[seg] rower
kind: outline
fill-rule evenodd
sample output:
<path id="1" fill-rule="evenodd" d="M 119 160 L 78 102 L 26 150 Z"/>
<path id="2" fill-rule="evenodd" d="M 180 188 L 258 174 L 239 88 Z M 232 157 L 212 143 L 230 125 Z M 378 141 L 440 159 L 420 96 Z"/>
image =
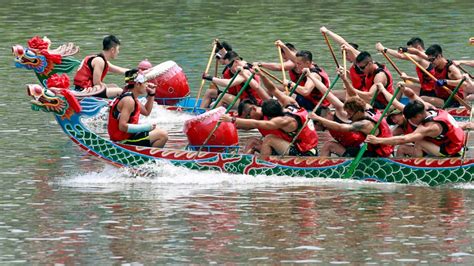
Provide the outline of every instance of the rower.
<path id="1" fill-rule="evenodd" d="M 416 128 L 416 126 L 409 122 L 403 115 L 403 109 L 406 106 L 396 99 L 395 98 L 391 106 L 396 107 L 387 115 L 386 120 L 389 125 L 395 126 L 392 130 L 392 136 L 404 135 L 412 133 Z M 427 109 L 434 109 L 434 106 L 428 102 L 423 101 L 421 97 L 415 94 L 414 91 L 406 87 L 406 82 L 400 82 L 396 85 L 399 86 L 403 92 L 408 98 L 411 102 L 418 101 L 423 103 Z M 414 154 L 414 146 L 410 144 L 403 145 L 398 145 L 396 152 L 396 157 L 412 157 Z M 388 100 L 392 99 L 393 95 L 386 90 L 383 86 L 378 86 L 379 93 L 383 95 Z"/>
<path id="2" fill-rule="evenodd" d="M 465 136 L 463 130 L 449 113 L 440 109 L 434 109 L 426 110 L 425 105 L 419 101 L 415 101 L 407 104 L 403 110 L 403 114 L 409 123 L 413 124 L 416 128 L 412 133 L 404 135 L 385 138 L 376 137 L 372 135 L 368 136 L 366 141 L 371 144 L 384 144 L 395 145 L 413 142 L 415 146 L 413 157 L 422 157 L 424 153 L 434 156 L 457 157 L 461 155 L 464 144 L 464 140 Z"/>
<path id="3" fill-rule="evenodd" d="M 362 90 L 364 86 L 364 80 L 365 76 L 364 72 L 357 68 L 356 69 L 355 61 L 356 57 L 360 54 L 359 47 L 357 44 L 350 42 L 346 41 L 344 38 L 332 31 L 323 26 L 320 28 L 320 32 L 327 35 L 332 38 L 341 46 L 341 50 L 346 50 L 346 60 L 352 63 L 349 69 L 349 73 L 351 82 L 353 87 L 357 90 Z M 345 100 L 347 94 L 342 90 L 333 92 L 340 100 Z"/>
<path id="4" fill-rule="evenodd" d="M 317 156 L 317 151 L 318 137 L 315 129 L 313 123 L 307 123 L 291 147 L 289 146 L 293 138 L 305 123 L 308 112 L 303 108 L 298 108 L 289 106 L 286 112 L 278 101 L 274 99 L 269 99 L 264 101 L 262 108 L 262 114 L 268 118 L 268 120 L 261 120 L 238 118 L 233 118 L 228 115 L 223 115 L 220 121 L 229 122 L 233 122 L 237 127 L 252 128 L 256 128 L 264 130 L 274 130 L 275 134 L 270 134 L 265 136 L 262 143 L 260 153 L 263 158 L 273 154 L 282 154 L 288 150 L 288 154 L 292 156 Z"/>
<path id="5" fill-rule="evenodd" d="M 415 53 L 425 53 L 424 43 L 422 39 L 418 37 L 414 37 L 406 42 L 407 47 L 401 47 L 397 50 L 390 49 L 383 46 L 380 42 L 376 44 L 376 48 L 379 52 L 383 52 L 400 59 L 405 60 L 410 60 L 401 52 L 409 52 L 412 54 L 411 57 L 414 60 L 428 72 L 434 75 L 434 65 L 430 62 L 423 56 L 420 56 Z M 411 81 L 405 85 L 415 90 L 417 94 L 421 96 L 424 101 L 436 104 L 436 100 L 432 97 L 436 97 L 435 88 L 435 81 L 428 76 L 424 71 L 417 66 L 416 67 L 417 78 L 406 75 L 406 73 L 402 73 L 402 79 L 406 81 Z"/>
<path id="6" fill-rule="evenodd" d="M 227 92 L 217 106 L 217 107 L 225 104 L 230 104 L 238 93 L 247 79 L 251 74 L 250 70 L 248 69 L 248 63 L 241 58 L 235 51 L 231 51 L 226 53 L 223 59 L 231 61 L 230 62 L 227 69 L 224 73 L 222 78 L 215 77 L 204 73 L 201 78 L 211 81 L 219 86 L 228 86 L 233 76 L 237 71 L 237 67 L 242 69 L 239 75 L 234 79 Z M 254 76 L 249 85 L 241 95 L 239 100 L 237 100 L 236 105 L 238 105 L 240 100 L 247 99 L 251 99 L 258 104 L 262 104 L 262 100 L 258 93 L 259 85 L 259 80 L 258 76 Z M 208 89 L 205 94 L 201 104 L 201 108 L 207 108 L 213 99 L 216 99 L 221 92 L 218 90 L 212 89 Z"/>
<path id="7" fill-rule="evenodd" d="M 85 57 L 81 63 L 74 78 L 74 83 L 76 90 L 82 91 L 86 90 L 97 91 L 93 96 L 104 98 L 114 98 L 118 96 L 122 93 L 123 89 L 115 84 L 105 84 L 103 81 L 108 72 L 123 74 L 129 69 L 113 65 L 110 61 L 117 58 L 119 53 L 120 43 L 119 39 L 113 35 L 108 35 L 103 40 L 103 48 L 102 52 L 96 55 L 90 55 Z"/>
<path id="8" fill-rule="evenodd" d="M 294 72 L 295 72 L 296 64 L 290 57 L 291 53 L 297 54 L 297 50 L 295 46 L 288 42 L 284 44 L 287 49 L 283 49 L 281 50 L 283 62 L 283 67 L 286 72 L 287 70 L 290 77 L 291 77 L 293 71 Z M 282 71 L 282 67 L 281 63 L 267 62 L 253 62 L 254 67 L 255 65 L 260 67 L 274 71 Z M 285 88 L 281 86 L 276 86 L 282 91 L 286 90 L 285 89 Z"/>
<path id="9" fill-rule="evenodd" d="M 437 80 L 435 88 L 436 95 L 439 99 L 438 103 L 433 105 L 440 107 L 444 105 L 444 103 L 449 97 L 451 94 L 442 87 L 446 86 L 452 90 L 456 87 L 458 83 L 457 81 L 462 79 L 462 75 L 459 69 L 455 66 L 451 60 L 446 59 L 443 55 L 441 45 L 435 44 L 429 47 L 426 51 L 427 60 L 433 64 L 435 69 L 434 76 Z M 460 103 L 456 100 L 452 100 L 447 107 L 459 107 Z M 461 86 L 458 91 L 457 94 L 460 98 L 464 98 L 463 91 L 463 87 Z"/>
<path id="10" fill-rule="evenodd" d="M 225 41 L 222 42 L 216 41 L 216 52 L 215 56 L 217 61 L 218 59 L 219 64 L 223 65 L 224 67 L 222 71 L 222 74 L 224 74 L 229 66 L 228 66 L 230 62 L 228 57 L 225 57 L 225 55 L 229 52 L 233 50 L 232 46 L 228 43 Z"/>
<path id="11" fill-rule="evenodd" d="M 393 79 L 391 74 L 387 67 L 384 65 L 373 61 L 371 55 L 367 52 L 363 50 L 356 58 L 355 64 L 355 68 L 365 74 L 363 82 L 364 86 L 361 90 L 354 90 L 358 95 L 367 102 L 370 102 L 377 90 L 375 84 L 380 83 L 391 93 L 393 93 Z M 373 106 L 377 109 L 384 109 L 388 102 L 382 95 L 377 95 Z"/>
<path id="12" fill-rule="evenodd" d="M 318 115 L 311 113 L 310 118 L 320 123 L 325 127 L 331 130 L 342 132 L 358 132 L 366 136 L 371 132 L 381 115 L 379 111 L 367 108 L 367 103 L 362 99 L 356 96 L 351 96 L 346 101 L 343 107 L 348 117 L 351 121 L 351 123 L 342 123 L 330 120 Z M 378 144 L 374 145 L 369 143 L 367 150 L 363 155 L 365 157 L 389 157 L 393 151 L 393 145 Z M 376 135 L 382 138 L 392 137 L 390 128 L 384 118 L 376 131 Z M 339 154 L 341 153 L 345 156 L 350 157 L 354 157 L 359 153 L 360 147 L 340 147 Z"/>
<path id="13" fill-rule="evenodd" d="M 116 141 L 124 144 L 144 146 L 155 147 L 163 147 L 168 139 L 167 131 L 157 128 L 155 124 L 144 123 L 140 124 L 139 119 L 140 115 L 146 116 L 150 115 L 153 107 L 155 92 L 155 86 L 146 82 L 143 75 L 139 73 L 139 69 L 133 69 L 125 72 L 125 77 L 126 85 L 122 94 L 114 100 L 110 109 L 108 127 L 108 132 L 112 141 Z M 138 99 L 138 96 L 147 93 L 147 101 L 144 106 Z"/>
<path id="14" fill-rule="evenodd" d="M 287 112 L 286 107 L 291 106 L 297 107 L 297 103 L 295 99 L 291 97 L 280 91 L 272 81 L 268 79 L 266 75 L 260 75 L 259 67 L 255 65 L 253 69 L 257 71 L 256 73 L 261 76 L 261 80 L 268 93 L 265 97 L 261 97 L 265 100 L 271 99 L 271 96 L 275 97 L 284 108 Z M 238 116 L 241 118 L 259 120 L 269 120 L 268 117 L 264 116 L 262 111 L 262 107 L 258 105 L 250 99 L 246 99 L 241 102 L 238 107 Z M 244 153 L 249 153 L 260 152 L 263 141 L 264 140 L 261 138 L 271 134 L 276 135 L 281 135 L 282 132 L 278 129 L 276 130 L 272 130 L 257 128 L 261 134 L 263 137 L 257 137 L 251 138 L 247 141 L 247 144 L 244 150 Z M 249 129 L 251 128 L 238 127 L 245 129 Z"/>
<path id="15" fill-rule="evenodd" d="M 276 45 L 282 48 L 292 61 L 296 63 L 294 70 L 290 70 L 290 80 L 284 80 L 284 85 L 288 86 L 289 90 L 293 88 L 300 77 L 304 68 L 308 68 L 313 73 L 315 73 L 317 79 L 321 81 L 326 87 L 330 87 L 330 82 L 329 77 L 325 70 L 313 62 L 313 57 L 311 52 L 306 50 L 302 50 L 295 53 L 291 51 L 288 47 L 279 40 L 276 40 Z M 295 91 L 297 95 L 296 100 L 300 106 L 308 110 L 312 110 L 318 103 L 322 96 L 319 90 L 315 88 L 315 83 L 306 77 L 304 77 L 297 86 Z M 329 101 L 324 100 L 321 106 L 328 106 L 330 105 Z"/>
<path id="16" fill-rule="evenodd" d="M 335 140 L 326 141 L 321 149 L 321 156 L 331 156 L 331 154 L 335 154 L 339 156 L 350 157 L 351 153 L 350 152 L 346 153 L 346 150 L 351 150 L 358 149 L 365 139 L 365 135 L 360 132 L 344 131 L 329 129 L 329 133 Z M 315 113 L 328 120 L 343 124 L 350 124 L 351 122 L 346 111 L 344 109 L 344 103 L 330 91 L 327 95 L 327 99 L 335 109 L 331 110 L 327 107 L 320 107 Z M 303 72 L 316 84 L 316 88 L 324 95 L 328 89 L 322 82 L 315 78 L 315 75 L 310 73 L 309 69 L 304 69 Z M 316 130 L 324 130 L 326 129 L 322 123 L 315 123 Z M 366 104 L 366 108 L 370 108 L 370 105 Z M 343 71 L 342 69 L 341 74 L 342 76 Z"/>

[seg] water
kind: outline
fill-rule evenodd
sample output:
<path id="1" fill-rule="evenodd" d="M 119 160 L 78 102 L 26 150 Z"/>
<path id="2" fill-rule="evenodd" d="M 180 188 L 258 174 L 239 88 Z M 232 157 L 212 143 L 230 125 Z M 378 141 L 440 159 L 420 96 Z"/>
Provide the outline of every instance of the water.
<path id="1" fill-rule="evenodd" d="M 467 45 L 468 38 L 474 35 L 472 17 L 474 6 L 470 1 L 441 1 L 434 4 L 412 2 L 356 1 L 351 3 L 335 1 L 241 1 L 229 4 L 218 1 L 100 1 L 44 1 L 32 3 L 21 0 L 0 4 L 0 14 L 3 20 L 0 38 L 0 64 L 2 87 L 0 98 L 0 188 L 0 263 L 44 264 L 179 263 L 247 263 L 406 264 L 473 263 L 473 185 L 467 184 L 435 188 L 316 179 L 235 175 L 212 172 L 196 172 L 164 164 L 147 166 L 153 177 L 135 177 L 125 170 L 111 167 L 86 155 L 64 136 L 50 115 L 31 111 L 24 84 L 37 82 L 32 73 L 13 68 L 10 45 L 23 44 L 34 35 L 47 35 L 55 46 L 72 40 L 82 48 L 77 58 L 100 51 L 102 37 L 113 32 L 122 40 L 121 52 L 114 64 L 133 67 L 145 57 L 154 64 L 173 59 L 183 68 L 195 93 L 200 83 L 199 77 L 205 68 L 214 37 L 228 41 L 248 61 L 277 61 L 277 52 L 273 44 L 275 39 L 293 42 L 298 48 L 312 50 L 317 63 L 326 68 L 332 77 L 333 61 L 318 28 L 324 25 L 371 52 L 378 61 L 385 62 L 382 56 L 375 54 L 374 43 L 380 40 L 386 47 L 397 47 L 413 36 L 421 36 L 427 44 L 441 43 L 448 58 L 472 58 L 473 48 Z M 153 116 L 163 127 L 173 130 L 187 118 L 159 112 Z M 402 70 L 414 74 L 412 63 L 395 61 Z M 120 77 L 110 75 L 106 82 L 122 83 Z"/>

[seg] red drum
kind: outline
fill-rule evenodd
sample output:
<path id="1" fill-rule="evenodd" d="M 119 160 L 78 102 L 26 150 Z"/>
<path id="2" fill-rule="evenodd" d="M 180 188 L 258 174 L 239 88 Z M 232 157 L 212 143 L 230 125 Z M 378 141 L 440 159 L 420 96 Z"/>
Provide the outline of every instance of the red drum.
<path id="1" fill-rule="evenodd" d="M 225 107 L 219 107 L 185 121 L 183 130 L 187 137 L 190 145 L 195 146 L 203 145 L 206 139 L 212 131 L 217 123 L 221 115 L 225 113 Z M 237 130 L 234 124 L 229 122 L 222 122 L 209 140 L 206 146 L 211 146 L 215 145 L 222 146 L 234 146 L 238 145 L 238 135 Z M 208 150 L 215 152 L 222 152 L 225 148 L 219 148 L 211 148 Z M 204 150 L 208 149 L 201 149 Z"/>
<path id="2" fill-rule="evenodd" d="M 159 104 L 173 105 L 173 104 L 177 103 L 180 99 L 189 95 L 190 89 L 188 83 L 187 78 L 183 71 L 175 62 L 171 61 L 167 61 L 160 64 L 149 69 L 145 76 L 148 81 L 155 84 L 157 86 L 156 91 L 156 99 Z M 165 99 L 162 103 L 160 98 L 174 98 L 169 100 Z"/>

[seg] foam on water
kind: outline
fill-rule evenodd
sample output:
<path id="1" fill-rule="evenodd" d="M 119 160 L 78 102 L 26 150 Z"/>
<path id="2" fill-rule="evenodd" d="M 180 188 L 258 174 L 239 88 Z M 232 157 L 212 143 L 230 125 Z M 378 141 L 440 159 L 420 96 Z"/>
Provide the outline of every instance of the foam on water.
<path id="1" fill-rule="evenodd" d="M 204 171 L 192 170 L 182 167 L 175 166 L 168 162 L 161 161 L 156 163 L 144 165 L 134 169 L 126 168 L 116 168 L 112 166 L 106 166 L 102 171 L 76 174 L 67 177 L 57 178 L 56 181 L 60 186 L 70 187 L 82 190 L 102 192 L 119 191 L 125 191 L 131 188 L 147 191 L 152 190 L 174 194 L 178 192 L 179 195 L 192 193 L 201 190 L 214 189 L 235 191 L 271 187 L 306 186 L 332 186 L 343 189 L 350 189 L 369 186 L 387 191 L 396 190 L 403 185 L 380 183 L 367 182 L 355 180 L 349 180 L 280 176 L 233 174 L 216 171 Z"/>

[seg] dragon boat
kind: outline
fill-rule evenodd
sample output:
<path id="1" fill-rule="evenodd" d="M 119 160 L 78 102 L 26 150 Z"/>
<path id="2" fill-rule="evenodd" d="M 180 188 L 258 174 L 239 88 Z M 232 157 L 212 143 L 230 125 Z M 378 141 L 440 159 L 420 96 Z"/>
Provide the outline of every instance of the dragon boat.
<path id="1" fill-rule="evenodd" d="M 297 176 L 340 179 L 344 177 L 354 159 L 353 158 L 273 156 L 263 159 L 251 154 L 239 154 L 236 149 L 220 151 L 202 151 L 190 150 L 185 147 L 169 148 L 154 148 L 126 145 L 110 141 L 107 137 L 92 131 L 83 121 L 100 114 L 102 109 L 108 107 L 108 100 L 92 97 L 77 98 L 65 89 L 46 88 L 40 85 L 28 85 L 27 90 L 32 99 L 32 109 L 52 113 L 60 127 L 68 137 L 86 152 L 111 164 L 120 167 L 135 167 L 150 163 L 165 161 L 177 166 L 200 170 L 211 170 L 252 175 L 264 175 Z M 474 172 L 474 159 L 470 156 L 461 158 L 362 158 L 351 177 L 352 179 L 411 184 L 420 184 L 433 186 L 449 183 L 472 182 Z"/>
<path id="2" fill-rule="evenodd" d="M 51 42 L 47 37 L 41 38 L 36 36 L 27 41 L 28 47 L 24 47 L 20 45 L 13 45 L 12 52 L 15 58 L 15 66 L 18 68 L 23 68 L 34 72 L 42 86 L 47 87 L 47 81 L 52 75 L 64 73 L 69 74 L 79 66 L 81 62 L 73 57 L 79 51 L 79 47 L 72 43 L 63 44 L 54 49 L 50 49 Z M 189 96 L 189 86 L 183 70 L 174 61 L 166 61 L 154 67 L 156 78 L 150 81 L 157 85 L 157 96 L 154 100 L 166 109 L 171 110 L 189 112 L 196 114 L 202 114 L 208 110 L 201 108 L 195 106 L 200 106 L 200 100 Z M 468 119 L 470 115 L 469 110 L 463 107 L 458 108 L 451 108 L 447 110 L 450 114 L 458 120 Z M 96 88 L 92 87 L 83 91 L 77 91 L 71 90 L 76 97 L 81 98 L 97 94 Z M 138 64 L 139 68 L 145 69 L 153 67 L 149 62 L 143 61 Z M 145 62 L 145 67 L 142 66 Z"/>

